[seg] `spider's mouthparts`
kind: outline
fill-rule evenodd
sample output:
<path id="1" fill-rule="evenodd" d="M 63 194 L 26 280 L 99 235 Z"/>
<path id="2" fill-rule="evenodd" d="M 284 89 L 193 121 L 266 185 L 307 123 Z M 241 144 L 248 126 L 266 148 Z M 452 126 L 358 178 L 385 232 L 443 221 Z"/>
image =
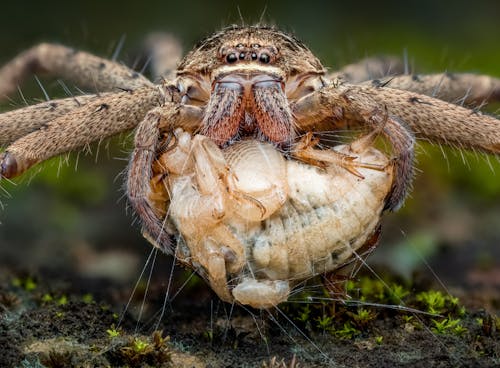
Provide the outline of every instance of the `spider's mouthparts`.
<path id="1" fill-rule="evenodd" d="M 213 81 L 212 91 L 203 123 L 202 132 L 222 146 L 231 141 L 236 141 L 243 136 L 252 136 L 273 142 L 279 145 L 287 144 L 293 139 L 292 114 L 285 93 L 285 86 L 281 77 L 267 73 L 255 73 L 233 72 L 218 77 Z"/>

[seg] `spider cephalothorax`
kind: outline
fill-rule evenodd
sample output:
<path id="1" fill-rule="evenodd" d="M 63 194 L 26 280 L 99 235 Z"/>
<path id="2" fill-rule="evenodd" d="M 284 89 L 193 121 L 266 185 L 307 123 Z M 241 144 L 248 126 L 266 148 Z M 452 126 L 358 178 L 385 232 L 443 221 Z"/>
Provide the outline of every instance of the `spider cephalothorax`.
<path id="1" fill-rule="evenodd" d="M 56 75 L 101 90 L 98 94 L 66 98 L 0 114 L 0 144 L 6 147 L 0 158 L 0 177 L 9 178 L 19 175 L 35 164 L 56 155 L 80 148 L 126 130 L 136 128 L 134 145 L 127 176 L 127 193 L 131 205 L 142 221 L 144 234 L 152 243 L 203 275 L 222 299 L 267 308 L 286 299 L 295 282 L 318 274 L 338 270 L 365 247 L 375 244 L 382 212 L 399 208 L 408 192 L 412 178 L 415 134 L 437 142 L 498 154 L 500 150 L 500 123 L 496 118 L 447 102 L 462 97 L 464 103 L 499 99 L 500 81 L 496 78 L 469 74 L 420 76 L 392 75 L 387 79 L 368 80 L 372 77 L 382 78 L 389 67 L 386 59 L 370 59 L 330 75 L 308 48 L 294 37 L 273 28 L 257 26 L 247 27 L 232 26 L 204 39 L 180 61 L 173 80 L 163 80 L 159 86 L 120 64 L 56 45 L 42 44 L 23 53 L 0 70 L 0 96 L 13 92 L 20 81 L 32 72 Z M 347 145 L 332 147 L 320 145 L 314 132 L 363 125 L 370 132 Z M 153 75 L 173 75 L 166 66 L 174 64 L 160 50 L 179 50 L 171 45 L 172 39 L 159 37 L 153 53 Z M 379 134 L 389 143 L 391 160 L 372 146 Z M 366 70 L 381 70 L 377 76 L 367 76 Z"/>
<path id="2" fill-rule="evenodd" d="M 252 27 L 230 27 L 200 42 L 181 62 L 177 71 L 177 87 L 183 96 L 183 104 L 207 105 L 199 131 L 221 145 L 236 141 L 246 136 L 269 140 L 280 145 L 290 145 L 294 141 L 296 134 L 295 122 L 290 107 L 291 102 L 324 85 L 322 78 L 326 70 L 308 48 L 295 38 L 272 28 Z"/>

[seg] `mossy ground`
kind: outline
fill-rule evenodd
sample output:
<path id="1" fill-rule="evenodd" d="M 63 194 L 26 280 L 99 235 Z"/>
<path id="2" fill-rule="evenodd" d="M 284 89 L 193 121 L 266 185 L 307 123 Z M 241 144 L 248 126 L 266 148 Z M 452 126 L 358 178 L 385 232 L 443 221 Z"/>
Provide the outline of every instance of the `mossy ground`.
<path id="1" fill-rule="evenodd" d="M 133 299 L 128 312 L 121 316 L 131 289 L 111 284 L 86 284 L 84 279 L 67 275 L 55 277 L 45 274 L 29 275 L 13 269 L 4 269 L 1 274 L 0 289 L 0 367 L 92 367 L 96 366 L 163 367 L 237 367 L 288 366 L 294 357 L 299 367 L 323 367 L 336 365 L 340 367 L 410 366 L 415 367 L 453 367 L 458 366 L 491 367 L 500 365 L 500 321 L 493 311 L 466 309 L 459 300 L 435 289 L 427 289 L 416 283 L 398 283 L 399 280 L 385 278 L 388 288 L 378 279 L 360 275 L 355 282 L 349 282 L 347 291 L 352 298 L 345 303 L 331 303 L 327 291 L 320 291 L 326 299 L 322 301 L 321 294 L 302 293 L 294 298 L 297 302 L 283 305 L 280 312 L 248 311 L 219 303 L 202 282 L 193 282 L 173 303 L 168 305 L 160 322 L 156 312 L 161 310 L 164 288 L 159 280 L 152 281 L 146 303 L 142 309 L 141 322 L 136 322 L 144 294 L 139 291 Z M 404 305 L 420 312 L 382 306 L 378 304 Z"/>

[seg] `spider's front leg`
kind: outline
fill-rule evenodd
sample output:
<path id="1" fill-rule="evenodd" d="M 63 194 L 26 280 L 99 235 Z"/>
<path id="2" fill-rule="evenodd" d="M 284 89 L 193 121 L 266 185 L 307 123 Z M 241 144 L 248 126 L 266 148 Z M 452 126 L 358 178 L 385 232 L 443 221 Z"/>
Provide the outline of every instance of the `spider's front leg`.
<path id="1" fill-rule="evenodd" d="M 134 147 L 127 174 L 126 190 L 130 204 L 142 221 L 144 235 L 154 244 L 167 253 L 173 254 L 173 248 L 170 237 L 157 209 L 151 198 L 151 181 L 153 177 L 152 165 L 161 152 L 160 148 L 162 132 L 172 131 L 176 127 L 182 126 L 185 130 L 195 131 L 196 122 L 200 120 L 202 115 L 202 110 L 196 107 L 181 105 L 171 102 L 167 103 L 148 112 L 142 121 L 138 126 L 135 134 Z"/>
<path id="2" fill-rule="evenodd" d="M 344 121 L 366 124 L 375 128 L 383 126 L 382 132 L 392 144 L 396 161 L 396 174 L 392 191 L 387 200 L 386 208 L 392 210 L 397 209 L 402 203 L 409 189 L 412 177 L 413 151 L 414 139 L 411 132 L 435 142 L 440 142 L 460 148 L 476 149 L 487 153 L 500 154 L 500 120 L 463 107 L 434 98 L 412 92 L 379 86 L 373 87 L 331 83 L 332 84 L 303 97 L 294 104 L 293 112 L 297 119 L 299 128 L 305 131 L 315 130 L 315 126 L 320 125 L 329 119 L 333 119 L 339 124 Z"/>
<path id="3" fill-rule="evenodd" d="M 376 79 L 364 82 L 363 85 L 380 86 L 409 91 L 437 98 L 445 101 L 467 105 L 472 104 L 482 104 L 486 102 L 500 101 L 500 78 L 496 78 L 488 75 L 480 75 L 468 73 L 440 73 L 442 74 L 419 75 L 403 75 L 391 76 L 381 79 Z"/>
<path id="4" fill-rule="evenodd" d="M 67 114 L 91 102 L 95 102 L 103 97 L 107 97 L 110 93 L 98 95 L 84 95 L 62 99 L 48 101 L 44 103 L 41 103 L 10 111 L 0 114 L 0 147 L 3 147 L 26 135 L 47 125 L 47 123 L 57 118 Z"/>
<path id="5" fill-rule="evenodd" d="M 34 165 L 57 155 L 77 149 L 135 127 L 141 121 L 148 111 L 163 103 L 165 95 L 157 86 L 152 87 L 145 87 L 132 91 L 108 94 L 100 98 L 92 99 L 86 104 L 67 113 L 45 123 L 37 129 L 11 143 L 0 156 L 0 178 L 10 178 L 20 175 Z M 10 115 L 22 115 L 24 109 L 5 114 Z M 0 126 L 0 134 L 9 127 Z M 26 110 L 33 109 L 27 106 Z"/>
<path id="6" fill-rule="evenodd" d="M 372 100 L 377 102 L 380 106 L 385 106 L 390 114 L 399 118 L 419 137 L 427 138 L 431 141 L 443 143 L 462 149 L 469 149 L 482 151 L 487 153 L 500 154 L 500 120 L 491 116 L 431 97 L 413 92 L 390 88 L 380 87 L 346 86 L 337 87 L 333 86 L 328 88 L 330 94 L 337 95 L 343 95 L 347 94 L 360 101 Z"/>
<path id="7" fill-rule="evenodd" d="M 413 175 L 414 146 L 415 142 L 413 135 L 396 117 L 389 115 L 382 105 L 370 98 L 353 94 L 347 89 L 332 86 L 316 91 L 298 100 L 292 107 L 299 128 L 305 131 L 314 130 L 314 126 L 326 120 L 345 121 L 352 121 L 367 125 L 374 129 L 373 133 L 356 141 L 351 144 L 351 149 L 355 155 L 357 150 L 362 150 L 371 143 L 378 132 L 385 136 L 391 144 L 394 153 L 395 173 L 393 184 L 391 190 L 386 199 L 385 210 L 396 211 L 402 204 L 410 188 Z M 314 149 L 309 145 L 301 146 L 292 153 L 297 157 L 323 162 L 336 163 L 356 174 L 356 167 L 362 167 L 367 164 L 353 162 L 349 157 L 339 157 L 339 154 L 329 152 L 325 153 Z M 383 170 L 383 168 L 369 167 L 378 170 Z"/>
<path id="8" fill-rule="evenodd" d="M 0 68 L 0 101 L 16 91 L 23 81 L 33 74 L 62 79 L 81 88 L 88 88 L 97 93 L 92 95 L 84 95 L 63 99 L 53 100 L 0 114 L 0 146 L 4 146 L 36 130 L 43 129 L 53 120 L 80 108 L 90 102 L 102 100 L 102 105 L 110 105 L 107 101 L 112 93 L 100 93 L 104 91 L 113 91 L 124 90 L 131 93 L 136 90 L 146 87 L 154 88 L 154 84 L 140 74 L 120 63 L 60 45 L 43 43 L 21 53 L 7 64 Z M 150 62 L 154 77 L 169 77 L 173 76 L 177 64 L 181 57 L 182 49 L 178 41 L 172 36 L 162 33 L 150 35 L 145 44 L 145 50 L 147 59 L 146 63 Z M 142 101 L 137 101 L 139 105 L 147 106 Z"/>

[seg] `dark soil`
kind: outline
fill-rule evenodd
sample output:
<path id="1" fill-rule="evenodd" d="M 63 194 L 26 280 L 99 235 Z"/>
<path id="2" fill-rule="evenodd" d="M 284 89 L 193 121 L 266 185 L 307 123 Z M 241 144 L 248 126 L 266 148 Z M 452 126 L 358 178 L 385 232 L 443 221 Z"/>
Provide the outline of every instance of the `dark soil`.
<path id="1" fill-rule="evenodd" d="M 314 328 L 314 317 L 302 324 L 297 321 L 295 306 L 289 305 L 284 307 L 289 317 L 276 311 L 270 312 L 249 311 L 219 302 L 201 281 L 191 281 L 175 302 L 168 304 L 158 325 L 159 312 L 162 308 L 165 283 L 152 279 L 139 323 L 138 317 L 144 294 L 141 290 L 136 293 L 126 313 L 121 316 L 131 292 L 129 286 L 122 286 L 109 280 L 92 281 L 70 273 L 64 275 L 41 271 L 37 275 L 24 273 L 14 268 L 6 268 L 1 271 L 0 293 L 0 367 L 92 367 L 119 366 L 202 367 L 255 367 L 270 366 L 272 357 L 277 357 L 274 367 L 288 367 L 294 356 L 299 367 L 460 367 L 494 367 L 500 365 L 500 334 L 495 325 L 495 317 L 482 310 L 468 310 L 460 323 L 468 330 L 459 336 L 451 333 L 437 334 L 430 330 L 427 316 L 412 316 L 423 324 L 404 322 L 404 313 L 385 308 L 377 309 L 377 317 L 357 335 L 346 338 Z M 154 342 L 153 330 L 160 330 L 171 339 Z M 133 350 L 137 340 L 148 344 L 148 351 Z M 181 280 L 174 283 L 174 290 L 180 286 Z M 343 307 L 336 309 L 339 317 Z"/>

